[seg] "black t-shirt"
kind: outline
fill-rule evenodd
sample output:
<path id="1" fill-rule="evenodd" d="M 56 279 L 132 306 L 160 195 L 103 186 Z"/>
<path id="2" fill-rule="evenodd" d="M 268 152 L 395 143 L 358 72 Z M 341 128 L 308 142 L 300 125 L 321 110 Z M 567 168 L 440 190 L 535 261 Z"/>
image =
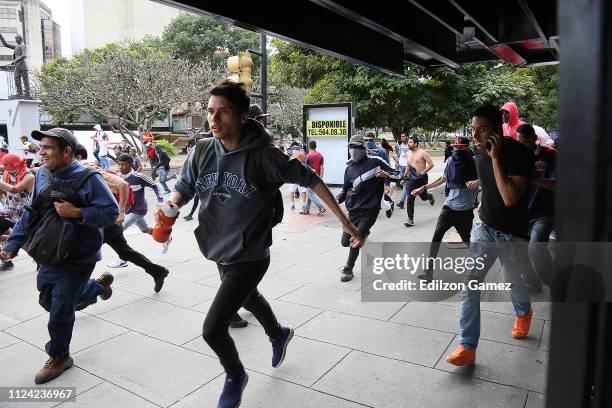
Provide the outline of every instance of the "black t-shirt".
<path id="1" fill-rule="evenodd" d="M 530 219 L 543 218 L 551 218 L 554 214 L 554 191 L 532 184 L 529 197 L 529 215 Z M 537 148 L 535 155 L 535 161 L 536 165 L 534 171 L 534 178 L 554 179 L 556 170 L 556 150 L 541 146 Z"/>
<path id="2" fill-rule="evenodd" d="M 170 158 L 166 152 L 163 149 L 159 148 L 161 149 L 156 149 L 156 152 L 159 159 L 159 163 L 161 163 L 161 166 L 164 170 L 169 171 L 170 169 Z"/>
<path id="3" fill-rule="evenodd" d="M 528 209 L 529 187 L 527 187 L 518 202 L 513 207 L 506 207 L 497 186 L 490 156 L 483 150 L 478 150 L 474 157 L 482 191 L 480 218 L 487 225 L 503 233 L 524 236 L 528 233 Z M 507 137 L 502 137 L 501 154 L 502 166 L 507 176 L 521 176 L 531 178 L 534 170 L 534 155 L 530 148 L 525 145 Z"/>

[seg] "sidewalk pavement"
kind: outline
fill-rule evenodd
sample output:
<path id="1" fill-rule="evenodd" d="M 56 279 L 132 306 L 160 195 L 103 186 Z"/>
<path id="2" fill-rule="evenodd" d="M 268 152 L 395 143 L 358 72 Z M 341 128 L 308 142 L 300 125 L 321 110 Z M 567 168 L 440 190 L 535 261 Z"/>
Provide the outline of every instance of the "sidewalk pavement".
<path id="1" fill-rule="evenodd" d="M 534 317 L 529 337 L 517 341 L 510 336 L 513 320 L 511 303 L 482 303 L 482 335 L 475 366 L 458 368 L 445 363 L 445 356 L 457 346 L 458 303 L 361 303 L 359 271 L 351 282 L 340 283 L 340 272 L 348 251 L 340 246 L 341 229 L 331 214 L 303 216 L 289 210 L 287 204 L 284 223 L 275 228 L 270 268 L 259 288 L 271 304 L 281 322 L 297 329 L 282 367 L 271 368 L 271 345 L 257 321 L 245 310 L 239 312 L 249 323 L 247 328 L 230 330 L 250 377 L 243 399 L 242 407 L 321 407 L 330 408 L 383 407 L 497 407 L 502 408 L 544 407 L 551 304 L 534 303 Z M 192 234 L 198 221 L 185 222 L 181 216 L 176 224 L 173 241 L 167 254 L 161 254 L 161 246 L 134 228 L 126 232 L 130 245 L 171 270 L 161 293 L 154 293 L 152 279 L 136 266 L 111 270 L 105 266 L 116 256 L 108 246 L 103 247 L 104 259 L 96 266 L 95 277 L 109 269 L 115 277 L 113 296 L 77 313 L 71 351 L 76 365 L 47 386 L 77 386 L 76 402 L 0 404 L 4 407 L 215 407 L 225 376 L 214 354 L 201 338 L 202 323 L 220 281 L 215 265 L 201 256 Z M 30 258 L 21 253 L 12 271 L 0 272 L 0 386 L 35 386 L 32 379 L 47 357 L 42 348 L 48 338 L 46 326 L 48 315 L 37 303 L 35 267 Z M 435 191 L 436 206 L 417 200 L 414 228 L 403 227 L 405 213 L 398 209 L 390 220 L 382 213 L 370 236 L 369 241 L 429 241 L 444 198 L 442 187 Z M 433 177 L 441 173 L 442 165 L 438 162 Z"/>

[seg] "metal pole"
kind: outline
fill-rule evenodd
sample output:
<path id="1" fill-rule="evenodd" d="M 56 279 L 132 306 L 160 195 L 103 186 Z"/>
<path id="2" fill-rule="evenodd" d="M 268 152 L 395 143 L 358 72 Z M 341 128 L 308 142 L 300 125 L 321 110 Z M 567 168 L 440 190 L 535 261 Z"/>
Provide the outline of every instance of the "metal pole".
<path id="1" fill-rule="evenodd" d="M 267 114 L 267 98 L 268 94 L 267 89 L 268 85 L 267 84 L 267 39 L 266 35 L 262 33 L 261 36 L 261 96 L 261 107 L 263 112 Z M 267 126 L 267 117 L 262 117 L 264 126 Z"/>

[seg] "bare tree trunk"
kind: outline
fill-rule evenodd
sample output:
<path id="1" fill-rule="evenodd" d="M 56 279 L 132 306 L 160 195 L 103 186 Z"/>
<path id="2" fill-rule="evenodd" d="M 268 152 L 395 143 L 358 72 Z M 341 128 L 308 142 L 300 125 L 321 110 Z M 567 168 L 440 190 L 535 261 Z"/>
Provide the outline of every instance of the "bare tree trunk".
<path id="1" fill-rule="evenodd" d="M 407 134 L 409 135 L 410 129 L 405 127 L 403 128 L 400 126 L 391 126 L 391 130 L 394 138 L 396 142 L 399 142 L 400 140 L 400 135 L 402 132 L 403 131 Z"/>

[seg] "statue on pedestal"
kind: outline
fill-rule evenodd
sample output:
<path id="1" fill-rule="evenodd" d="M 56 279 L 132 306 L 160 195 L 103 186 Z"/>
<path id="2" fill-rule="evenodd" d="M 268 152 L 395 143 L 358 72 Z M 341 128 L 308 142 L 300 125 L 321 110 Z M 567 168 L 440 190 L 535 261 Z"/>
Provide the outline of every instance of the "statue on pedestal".
<path id="1" fill-rule="evenodd" d="M 16 89 L 16 95 L 30 97 L 30 88 L 28 70 L 26 60 L 27 53 L 25 44 L 21 35 L 17 34 L 15 37 L 16 46 L 7 43 L 1 33 L 0 35 L 0 42 L 6 47 L 14 50 L 13 59 L 9 65 L 14 66 L 14 78 Z M 23 88 L 22 85 L 22 80 L 23 82 Z M 23 92 L 25 88 L 25 93 Z"/>

